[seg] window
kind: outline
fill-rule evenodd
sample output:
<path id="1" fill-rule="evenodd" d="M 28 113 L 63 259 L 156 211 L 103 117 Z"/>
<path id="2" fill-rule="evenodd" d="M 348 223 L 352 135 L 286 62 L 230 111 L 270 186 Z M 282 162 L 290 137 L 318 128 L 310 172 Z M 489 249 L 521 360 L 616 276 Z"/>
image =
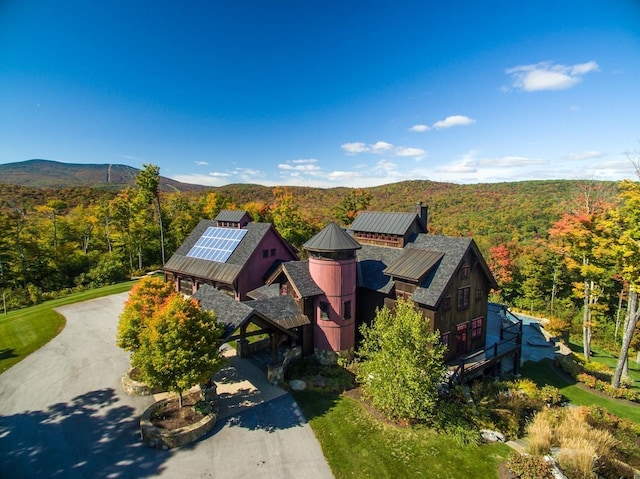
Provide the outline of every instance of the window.
<path id="1" fill-rule="evenodd" d="M 458 290 L 457 307 L 459 310 L 468 308 L 469 304 L 469 301 L 470 287 L 463 287 Z"/>
<path id="2" fill-rule="evenodd" d="M 346 319 L 351 319 L 352 315 L 351 308 L 351 301 L 349 300 L 350 301 L 345 301 L 343 304 L 343 317 L 346 321 Z"/>
<path id="3" fill-rule="evenodd" d="M 471 324 L 472 334 L 472 338 L 476 338 L 481 336 L 482 334 L 482 328 L 483 318 L 477 318 L 473 320 L 472 321 L 472 326 Z"/>
<path id="4" fill-rule="evenodd" d="M 468 265 L 464 265 L 461 269 L 460 275 L 462 279 L 468 279 L 469 275 L 469 267 Z"/>
<path id="5" fill-rule="evenodd" d="M 189 295 L 193 294 L 193 284 L 191 279 L 189 278 L 179 278 L 179 290 L 184 294 Z"/>
<path id="6" fill-rule="evenodd" d="M 448 296 L 444 298 L 443 303 L 443 310 L 446 311 L 450 310 L 451 306 L 451 298 L 452 297 Z"/>
<path id="7" fill-rule="evenodd" d="M 320 304 L 320 319 L 325 319 L 325 320 L 329 319 L 329 303 L 321 301 Z"/>
<path id="8" fill-rule="evenodd" d="M 270 250 L 270 256 L 273 257 L 276 255 L 276 250 L 277 249 L 273 248 L 271 249 Z"/>
<path id="9" fill-rule="evenodd" d="M 483 290 L 479 288 L 475 290 L 475 300 L 478 301 L 482 299 L 483 295 Z"/>
<path id="10" fill-rule="evenodd" d="M 445 332 L 441 334 L 441 342 L 443 345 L 448 346 L 449 344 L 449 337 L 450 333 L 449 332 Z"/>
<path id="11" fill-rule="evenodd" d="M 268 249 L 264 249 L 263 251 L 262 249 L 262 257 L 264 258 L 268 258 L 269 254 L 269 253 Z"/>

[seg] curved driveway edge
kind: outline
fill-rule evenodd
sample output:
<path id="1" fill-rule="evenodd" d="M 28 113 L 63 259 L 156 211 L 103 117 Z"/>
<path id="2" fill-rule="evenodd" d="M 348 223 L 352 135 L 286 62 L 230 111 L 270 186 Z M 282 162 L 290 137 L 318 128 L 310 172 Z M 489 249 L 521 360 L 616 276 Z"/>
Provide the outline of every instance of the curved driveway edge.
<path id="1" fill-rule="evenodd" d="M 138 422 L 142 413 L 154 401 L 151 397 L 128 397 L 120 388 L 121 376 L 128 366 L 128 355 L 115 345 L 117 321 L 128 292 L 59 308 L 68 321 L 65 329 L 49 343 L 0 375 L 0 477 L 115 478 L 138 477 L 295 478 L 333 478 L 316 438 L 293 398 L 282 390 L 269 385 L 261 372 L 247 361 L 232 357 L 230 365 L 216 376 L 221 396 L 221 418 L 214 431 L 198 442 L 176 450 L 160 451 L 147 448 L 140 440 Z"/>

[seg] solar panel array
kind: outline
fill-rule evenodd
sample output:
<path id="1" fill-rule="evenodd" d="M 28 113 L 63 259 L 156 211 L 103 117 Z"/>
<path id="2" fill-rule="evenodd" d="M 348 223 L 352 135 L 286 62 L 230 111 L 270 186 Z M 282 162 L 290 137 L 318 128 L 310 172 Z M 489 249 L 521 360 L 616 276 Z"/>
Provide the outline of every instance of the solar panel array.
<path id="1" fill-rule="evenodd" d="M 208 227 L 206 230 L 187 254 L 188 257 L 218 262 L 225 263 L 237 247 L 240 242 L 247 233 L 247 229 L 238 229 L 215 227 Z"/>

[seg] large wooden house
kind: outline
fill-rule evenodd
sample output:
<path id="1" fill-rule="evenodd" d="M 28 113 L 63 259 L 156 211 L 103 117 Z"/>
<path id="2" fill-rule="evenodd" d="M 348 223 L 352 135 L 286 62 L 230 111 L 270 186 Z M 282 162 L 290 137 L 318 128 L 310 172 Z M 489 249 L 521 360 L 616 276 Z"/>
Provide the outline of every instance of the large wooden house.
<path id="1" fill-rule="evenodd" d="M 303 245 L 310 259 L 300 262 L 293 249 L 270 224 L 252 223 L 245 212 L 221 212 L 220 223 L 205 221 L 200 224 L 165 266 L 166 276 L 174 281 L 179 290 L 191 295 L 204 283 L 230 293 L 238 301 L 253 299 L 271 304 L 270 298 L 289 296 L 301 314 L 295 321 L 281 321 L 273 309 L 263 313 L 264 317 L 290 332 L 283 336 L 277 329 L 270 330 L 268 321 L 263 318 L 260 331 L 271 336 L 274 349 L 281 339 L 297 343 L 305 355 L 314 354 L 321 363 L 334 363 L 340 356 L 352 357 L 356 345 L 358 325 L 373 320 L 377 308 L 385 306 L 393 308 L 398 298 L 409 298 L 428 320 L 432 331 L 439 331 L 443 342 L 447 347 L 446 360 L 453 364 L 456 360 L 463 370 L 468 358 L 491 367 L 499 360 L 498 344 L 491 360 L 484 354 L 487 344 L 488 293 L 498 286 L 473 239 L 427 234 L 427 208 L 419 205 L 412 213 L 362 212 L 347 231 L 332 222 Z M 225 231 L 231 233 L 237 244 L 211 246 L 209 239 Z M 219 250 L 228 251 L 222 260 L 209 257 Z M 512 345 L 506 345 L 500 354 L 510 354 Z M 225 311 L 218 312 L 224 322 Z M 247 331 L 240 331 L 243 340 Z"/>

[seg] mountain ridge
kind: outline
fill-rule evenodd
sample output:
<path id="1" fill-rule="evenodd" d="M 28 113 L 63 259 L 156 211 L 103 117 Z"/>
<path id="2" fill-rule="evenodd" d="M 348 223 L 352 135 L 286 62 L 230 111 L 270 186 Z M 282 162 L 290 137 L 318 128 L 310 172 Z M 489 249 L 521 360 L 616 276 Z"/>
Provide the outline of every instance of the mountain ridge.
<path id="1" fill-rule="evenodd" d="M 90 164 L 68 163 L 43 159 L 31 159 L 18 162 L 0 164 L 0 183 L 21 186 L 32 187 L 59 188 L 81 186 L 95 187 L 118 188 L 135 185 L 135 178 L 140 170 L 131 166 L 120 164 Z M 209 189 L 205 186 L 184 183 L 161 176 L 159 189 L 163 191 L 195 191 Z"/>

